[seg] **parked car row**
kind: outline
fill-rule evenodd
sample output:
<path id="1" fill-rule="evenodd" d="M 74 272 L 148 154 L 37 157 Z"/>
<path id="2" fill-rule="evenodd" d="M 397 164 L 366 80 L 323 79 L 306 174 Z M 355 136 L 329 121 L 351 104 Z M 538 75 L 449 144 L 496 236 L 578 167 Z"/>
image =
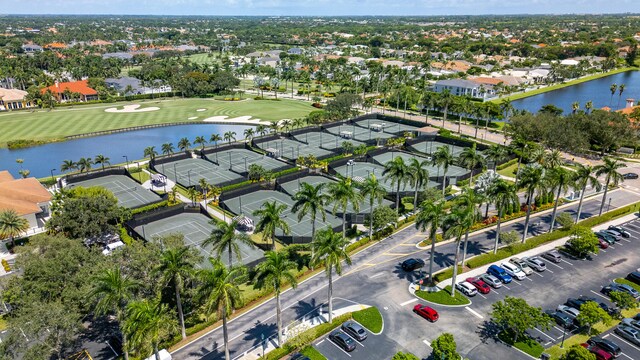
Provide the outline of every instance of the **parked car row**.
<path id="1" fill-rule="evenodd" d="M 341 328 L 330 333 L 328 338 L 335 344 L 343 350 L 349 352 L 355 350 L 356 346 L 355 340 L 362 342 L 367 339 L 367 333 L 363 327 L 359 324 L 353 321 L 347 321 L 341 325 Z"/>

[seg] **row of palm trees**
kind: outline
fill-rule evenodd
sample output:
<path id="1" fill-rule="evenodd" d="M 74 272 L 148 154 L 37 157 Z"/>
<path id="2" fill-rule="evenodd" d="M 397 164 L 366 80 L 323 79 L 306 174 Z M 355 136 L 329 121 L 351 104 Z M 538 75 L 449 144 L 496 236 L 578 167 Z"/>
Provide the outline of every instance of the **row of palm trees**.
<path id="1" fill-rule="evenodd" d="M 92 165 L 100 165 L 103 170 L 106 165 L 110 165 L 110 158 L 100 154 L 94 157 L 93 159 L 89 157 L 82 157 L 76 162 L 72 160 L 63 160 L 60 169 L 61 172 L 69 172 L 76 171 L 83 172 L 91 170 Z"/>

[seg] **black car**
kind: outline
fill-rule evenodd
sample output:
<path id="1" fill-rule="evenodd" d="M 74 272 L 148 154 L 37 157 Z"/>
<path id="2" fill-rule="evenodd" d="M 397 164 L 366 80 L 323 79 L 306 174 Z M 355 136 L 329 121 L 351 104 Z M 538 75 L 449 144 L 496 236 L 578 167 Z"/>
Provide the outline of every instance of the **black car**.
<path id="1" fill-rule="evenodd" d="M 638 179 L 639 177 L 639 175 L 635 173 L 625 173 L 624 175 L 623 173 L 623 178 L 626 179 Z"/>
<path id="2" fill-rule="evenodd" d="M 629 273 L 626 277 L 626 279 L 632 282 L 640 285 L 640 271 L 636 271 Z"/>
<path id="3" fill-rule="evenodd" d="M 586 296 L 581 296 L 575 300 L 571 298 L 567 300 L 566 305 L 573 307 L 579 310 L 582 305 L 586 302 L 591 301 L 597 303 L 599 307 L 605 311 L 610 315 L 616 315 L 620 311 L 616 308 L 608 305 L 602 302 L 598 302 L 595 298 Z"/>
<path id="4" fill-rule="evenodd" d="M 362 342 L 363 341 L 367 338 L 367 334 L 363 327 L 357 323 L 352 321 L 348 321 L 344 323 L 343 323 L 341 327 L 342 330 L 349 335 L 357 340 Z"/>
<path id="5" fill-rule="evenodd" d="M 295 353 L 297 354 L 291 355 L 293 356 L 288 359 L 290 360 L 311 360 L 308 357 L 299 353 Z"/>
<path id="6" fill-rule="evenodd" d="M 355 350 L 356 345 L 354 340 L 343 332 L 339 330 L 333 332 L 329 335 L 329 339 L 341 348 L 347 352 L 351 352 L 351 351 Z"/>
<path id="7" fill-rule="evenodd" d="M 635 299 L 636 299 L 640 298 L 640 293 L 632 287 L 628 285 L 612 282 L 612 283 L 604 287 L 603 287 L 601 292 L 606 295 L 609 295 L 611 292 L 616 291 L 628 293 L 630 295 Z"/>
<path id="8" fill-rule="evenodd" d="M 610 354 L 615 358 L 619 357 L 622 351 L 620 347 L 615 343 L 609 340 L 598 337 L 593 337 L 586 341 L 590 345 L 594 345 L 605 351 Z"/>
<path id="9" fill-rule="evenodd" d="M 415 258 L 410 258 L 401 263 L 401 266 L 404 271 L 413 271 L 420 268 L 424 267 L 425 264 L 423 260 Z"/>
<path id="10" fill-rule="evenodd" d="M 568 328 L 572 326 L 574 324 L 574 320 L 572 318 L 565 314 L 561 312 L 552 310 L 550 310 L 546 312 L 551 318 L 555 320 L 556 323 L 564 328 Z"/>

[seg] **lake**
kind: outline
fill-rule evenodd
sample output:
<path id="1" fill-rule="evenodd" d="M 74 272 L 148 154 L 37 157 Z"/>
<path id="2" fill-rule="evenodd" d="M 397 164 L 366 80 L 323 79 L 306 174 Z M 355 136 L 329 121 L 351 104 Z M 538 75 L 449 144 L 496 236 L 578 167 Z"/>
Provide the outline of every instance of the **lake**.
<path id="1" fill-rule="evenodd" d="M 178 125 L 138 130 L 76 139 L 63 142 L 52 143 L 16 150 L 0 149 L 0 169 L 10 171 L 15 177 L 19 177 L 20 165 L 16 163 L 15 159 L 24 159 L 22 167 L 31 171 L 31 175 L 39 178 L 49 176 L 51 169 L 56 169 L 53 175 L 60 175 L 60 166 L 63 160 L 70 160 L 77 161 L 82 157 L 94 157 L 99 154 L 109 157 L 112 164 L 125 163 L 125 155 L 131 161 L 143 158 L 144 149 L 149 146 L 155 146 L 156 151 L 161 155 L 161 147 L 163 143 L 172 142 L 177 152 L 178 140 L 186 136 L 192 143 L 196 136 L 203 136 L 208 140 L 212 134 L 218 134 L 222 137 L 225 132 L 234 130 L 237 139 L 242 139 L 244 130 L 253 126 L 217 124 L 204 123 L 200 124 Z"/>
<path id="2" fill-rule="evenodd" d="M 597 79 L 560 89 L 548 92 L 522 99 L 513 101 L 512 104 L 516 109 L 523 109 L 535 113 L 543 106 L 548 104 L 552 104 L 564 110 L 565 115 L 572 112 L 572 103 L 576 102 L 580 102 L 580 108 L 584 110 L 585 103 L 589 101 L 593 102 L 594 109 L 598 109 L 607 106 L 615 110 L 625 107 L 627 98 L 635 99 L 636 103 L 640 98 L 640 71 L 630 71 Z M 610 86 L 615 83 L 618 85 L 625 84 L 625 89 L 620 98 L 618 90 L 613 97 L 611 97 Z"/>

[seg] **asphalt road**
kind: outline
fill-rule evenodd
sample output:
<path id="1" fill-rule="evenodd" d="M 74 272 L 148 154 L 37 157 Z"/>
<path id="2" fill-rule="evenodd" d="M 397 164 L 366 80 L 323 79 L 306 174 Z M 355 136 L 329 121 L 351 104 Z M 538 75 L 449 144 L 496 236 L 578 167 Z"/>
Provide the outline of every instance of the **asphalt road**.
<path id="1" fill-rule="evenodd" d="M 396 267 L 398 263 L 409 257 L 421 257 L 428 260 L 428 251 L 415 249 L 415 244 L 424 239 L 425 235 L 409 227 L 353 256 L 352 266 L 345 268 L 342 278 L 334 275 L 334 307 L 346 306 L 354 302 L 378 306 L 385 318 L 385 334 L 398 342 L 399 347 L 425 357 L 429 355 L 430 349 L 424 341 L 431 342 L 437 335 L 430 338 L 423 338 L 404 322 L 404 317 L 413 315 L 407 306 L 401 305 L 412 299 L 406 290 L 412 275 L 407 275 Z M 269 300 L 255 309 L 229 322 L 230 351 L 233 359 L 261 344 L 261 335 L 268 337 L 276 333 L 274 300 Z M 326 300 L 327 277 L 322 273 L 300 284 L 297 289 L 284 292 L 281 297 L 283 308 L 283 323 L 287 324 L 297 319 L 314 313 Z M 203 337 L 174 352 L 173 359 L 223 359 L 222 328 L 217 328 Z M 499 350 L 484 349 L 483 345 L 491 347 L 490 340 L 483 342 L 476 336 L 458 340 L 461 353 L 472 359 L 484 359 L 483 353 L 490 355 Z M 468 251 L 470 255 L 492 250 L 495 230 L 470 236 Z M 449 243 L 437 247 L 434 262 L 434 269 L 446 267 L 453 263 L 455 245 Z M 622 189 L 610 193 L 611 209 L 640 200 L 640 194 Z M 602 197 L 596 197 L 583 202 L 583 217 L 597 215 Z M 550 214 L 532 217 L 532 223 L 540 224 L 530 232 L 534 234 L 548 230 Z M 522 232 L 523 221 L 502 227 L 505 232 L 512 229 Z M 468 313 L 456 324 L 463 327 L 469 318 L 475 318 Z M 561 210 L 573 212 L 577 209 L 577 204 L 572 204 Z M 508 350 L 511 356 L 518 356 L 514 351 Z M 445 330 L 450 331 L 451 327 L 447 326 Z"/>

